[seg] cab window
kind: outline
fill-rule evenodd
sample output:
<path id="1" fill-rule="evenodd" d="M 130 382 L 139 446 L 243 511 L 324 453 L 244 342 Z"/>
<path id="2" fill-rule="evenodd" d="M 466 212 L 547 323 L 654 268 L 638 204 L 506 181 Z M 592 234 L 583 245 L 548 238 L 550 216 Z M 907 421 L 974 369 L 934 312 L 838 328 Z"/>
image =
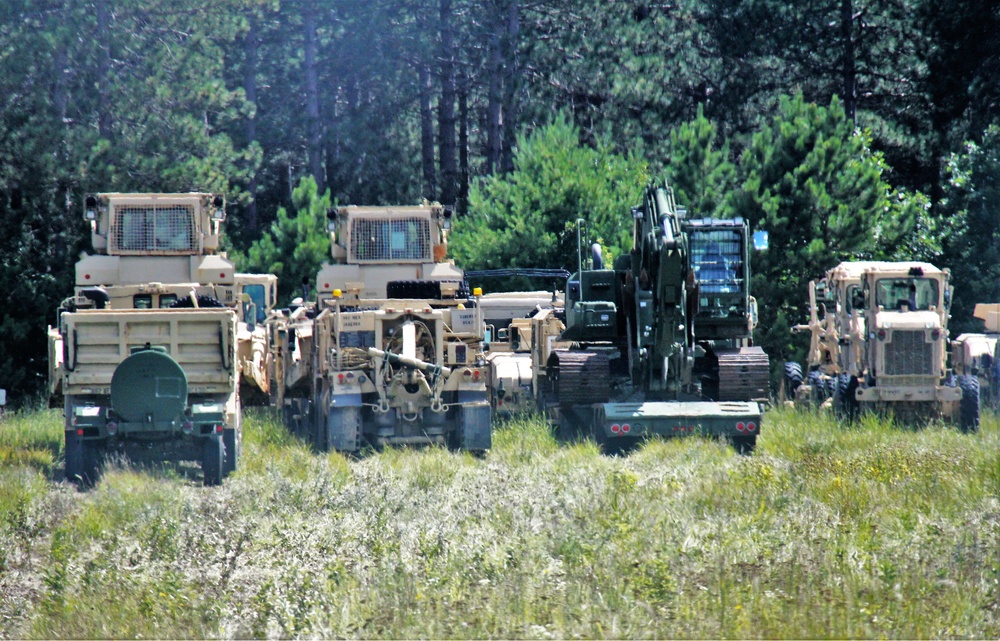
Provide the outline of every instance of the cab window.
<path id="1" fill-rule="evenodd" d="M 901 278 L 888 278 L 878 280 L 875 285 L 876 304 L 885 309 L 919 311 L 927 310 L 938 304 L 939 297 L 938 282 L 933 279 L 917 277 L 903 277 Z"/>

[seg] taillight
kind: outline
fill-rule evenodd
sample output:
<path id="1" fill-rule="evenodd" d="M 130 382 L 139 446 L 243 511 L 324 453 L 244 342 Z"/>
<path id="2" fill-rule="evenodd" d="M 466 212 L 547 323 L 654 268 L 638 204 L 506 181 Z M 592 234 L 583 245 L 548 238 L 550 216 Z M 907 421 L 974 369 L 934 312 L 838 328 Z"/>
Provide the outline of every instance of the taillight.
<path id="1" fill-rule="evenodd" d="M 185 434 L 190 434 L 193 432 L 194 426 L 193 422 L 187 420 L 182 423 L 182 429 Z"/>
<path id="2" fill-rule="evenodd" d="M 113 436 L 117 433 L 119 425 L 115 421 L 111 421 L 107 423 L 106 427 L 108 435 Z"/>
<path id="3" fill-rule="evenodd" d="M 611 432 L 616 434 L 620 433 L 622 427 L 618 424 L 612 424 L 610 430 L 611 428 Z"/>
<path id="4" fill-rule="evenodd" d="M 223 432 L 224 426 L 222 425 L 216 425 L 215 428 L 215 433 L 220 434 Z"/>
<path id="5" fill-rule="evenodd" d="M 746 431 L 747 427 L 744 422 L 738 422 L 736 425 L 736 429 L 737 431 L 742 433 L 742 432 Z"/>
<path id="6" fill-rule="evenodd" d="M 887 335 L 886 331 L 883 329 L 879 329 L 877 333 L 878 339 L 883 341 L 886 339 Z"/>
<path id="7" fill-rule="evenodd" d="M 747 424 L 746 429 L 747 432 L 753 432 L 757 429 L 755 423 L 751 422 Z"/>
<path id="8" fill-rule="evenodd" d="M 622 424 L 621 429 L 622 433 L 629 433 L 631 428 L 630 424 L 625 423 L 627 424 Z"/>

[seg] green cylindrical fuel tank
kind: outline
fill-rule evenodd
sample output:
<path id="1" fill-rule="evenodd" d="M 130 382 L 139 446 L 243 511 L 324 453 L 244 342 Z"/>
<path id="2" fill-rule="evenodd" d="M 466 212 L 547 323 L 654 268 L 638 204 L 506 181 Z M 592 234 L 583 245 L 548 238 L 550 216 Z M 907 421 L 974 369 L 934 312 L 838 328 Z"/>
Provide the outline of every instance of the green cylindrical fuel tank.
<path id="1" fill-rule="evenodd" d="M 187 404 L 188 387 L 186 375 L 180 365 L 164 351 L 153 348 L 141 348 L 122 361 L 115 370 L 111 383 L 111 403 L 114 410 L 121 418 L 130 423 L 162 423 L 176 420 L 184 411 Z"/>

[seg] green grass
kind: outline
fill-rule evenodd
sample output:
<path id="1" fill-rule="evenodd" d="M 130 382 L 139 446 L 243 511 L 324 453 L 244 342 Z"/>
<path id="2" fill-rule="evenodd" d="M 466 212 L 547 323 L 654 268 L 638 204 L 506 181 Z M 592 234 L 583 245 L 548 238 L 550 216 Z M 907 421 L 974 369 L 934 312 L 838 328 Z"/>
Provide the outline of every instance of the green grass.
<path id="1" fill-rule="evenodd" d="M 71 638 L 140 637 L 588 637 L 863 638 L 998 637 L 1000 628 L 1000 420 L 989 414 L 977 436 L 936 425 L 914 431 L 871 417 L 852 427 L 838 426 L 827 414 L 779 409 L 770 412 L 755 455 L 740 456 L 724 443 L 694 438 L 650 442 L 626 458 L 604 457 L 591 443 L 558 444 L 540 422 L 524 417 L 499 426 L 493 451 L 483 460 L 439 448 L 383 450 L 355 460 L 309 451 L 266 412 L 247 414 L 242 468 L 220 488 L 202 488 L 197 478 L 167 469 L 136 470 L 116 462 L 93 491 L 80 494 L 61 481 L 61 416 L 52 412 L 7 416 L 0 430 L 0 637 Z"/>

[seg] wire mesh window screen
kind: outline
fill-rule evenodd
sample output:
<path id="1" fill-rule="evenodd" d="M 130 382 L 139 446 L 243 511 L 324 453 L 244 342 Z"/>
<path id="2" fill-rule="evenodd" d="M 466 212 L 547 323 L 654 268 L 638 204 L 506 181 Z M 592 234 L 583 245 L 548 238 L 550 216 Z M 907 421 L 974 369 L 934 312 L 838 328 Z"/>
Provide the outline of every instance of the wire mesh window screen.
<path id="1" fill-rule="evenodd" d="M 194 249 L 194 206 L 176 205 L 165 206 L 116 206 L 113 229 L 113 247 L 123 253 L 142 253 L 155 251 L 187 253 Z"/>
<path id="2" fill-rule="evenodd" d="M 430 220 L 423 218 L 380 219 L 356 218 L 351 221 L 351 231 L 349 256 L 352 261 L 361 263 L 402 261 L 413 262 L 431 262 Z"/>
<path id="3" fill-rule="evenodd" d="M 741 240 L 738 232 L 730 230 L 706 230 L 704 231 L 694 231 L 690 236 L 690 248 L 696 279 L 703 293 L 734 293 L 740 291 L 743 268 L 741 256 Z"/>

